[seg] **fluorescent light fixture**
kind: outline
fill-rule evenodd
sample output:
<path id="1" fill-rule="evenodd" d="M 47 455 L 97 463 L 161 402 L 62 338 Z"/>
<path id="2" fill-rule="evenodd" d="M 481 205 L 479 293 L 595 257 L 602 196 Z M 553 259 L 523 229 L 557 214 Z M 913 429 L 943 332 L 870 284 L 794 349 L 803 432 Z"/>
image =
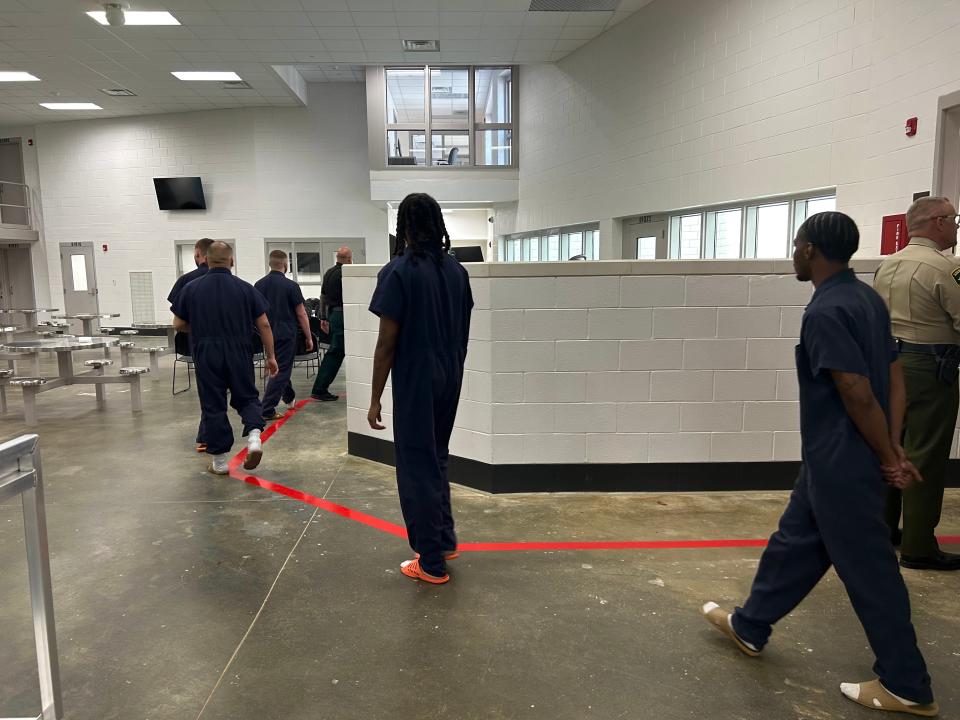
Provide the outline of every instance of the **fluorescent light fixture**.
<path id="1" fill-rule="evenodd" d="M 102 110 L 102 108 L 94 103 L 86 102 L 51 102 L 47 103 L 39 103 L 43 107 L 52 110 Z"/>
<path id="2" fill-rule="evenodd" d="M 170 73 L 182 81 L 241 81 L 242 79 L 234 72 L 219 72 L 197 71 L 177 71 Z"/>
<path id="3" fill-rule="evenodd" d="M 36 77 L 29 73 L 25 72 L 20 72 L 7 71 L 3 72 L 0 72 L 0 82 L 29 82 L 40 81 L 40 78 Z"/>
<path id="4" fill-rule="evenodd" d="M 174 26 L 181 24 L 171 13 L 164 11 L 124 11 L 125 26 Z M 106 11 L 92 11 L 86 13 L 100 24 L 105 26 L 109 24 L 106 15 Z"/>

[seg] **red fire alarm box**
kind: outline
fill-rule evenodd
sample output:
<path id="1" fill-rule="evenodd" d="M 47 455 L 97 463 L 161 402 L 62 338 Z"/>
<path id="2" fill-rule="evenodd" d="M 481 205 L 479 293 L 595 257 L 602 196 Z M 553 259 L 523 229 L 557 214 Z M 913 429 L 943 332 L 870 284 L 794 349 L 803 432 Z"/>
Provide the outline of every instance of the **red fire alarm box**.
<path id="1" fill-rule="evenodd" d="M 915 136 L 917 134 L 918 124 L 918 118 L 914 117 L 906 120 L 905 125 L 905 132 L 906 136 L 911 137 Z"/>
<path id="2" fill-rule="evenodd" d="M 906 214 L 883 216 L 882 225 L 881 248 L 881 255 L 890 255 L 904 248 L 909 242 L 909 237 L 907 231 Z"/>

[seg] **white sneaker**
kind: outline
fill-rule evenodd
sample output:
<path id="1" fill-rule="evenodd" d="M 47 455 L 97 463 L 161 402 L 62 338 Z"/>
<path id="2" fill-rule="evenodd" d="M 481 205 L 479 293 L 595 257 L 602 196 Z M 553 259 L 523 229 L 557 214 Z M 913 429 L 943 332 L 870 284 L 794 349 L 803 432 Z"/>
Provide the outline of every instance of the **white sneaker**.
<path id="1" fill-rule="evenodd" d="M 226 454 L 214 455 L 211 463 L 208 468 L 208 472 L 217 475 L 228 475 L 229 473 L 228 460 Z"/>
<path id="2" fill-rule="evenodd" d="M 247 454 L 243 464 L 244 469 L 249 470 L 255 469 L 259 464 L 262 458 L 263 453 L 262 449 L 261 432 L 258 428 L 250 431 L 247 440 Z"/>

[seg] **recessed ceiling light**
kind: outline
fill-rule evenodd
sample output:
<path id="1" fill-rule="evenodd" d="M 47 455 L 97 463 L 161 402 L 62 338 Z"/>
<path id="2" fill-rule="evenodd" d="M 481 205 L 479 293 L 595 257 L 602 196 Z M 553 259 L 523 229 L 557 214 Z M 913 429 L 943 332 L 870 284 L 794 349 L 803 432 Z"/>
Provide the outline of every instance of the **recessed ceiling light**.
<path id="1" fill-rule="evenodd" d="M 102 110 L 102 108 L 94 103 L 84 102 L 76 102 L 72 103 L 68 102 L 51 102 L 49 103 L 39 103 L 42 107 L 53 110 Z"/>
<path id="2" fill-rule="evenodd" d="M 435 52 L 439 51 L 439 44 L 437 40 L 402 40 L 402 46 L 405 51 L 412 52 Z"/>
<path id="3" fill-rule="evenodd" d="M 25 72 L 0 72 L 0 82 L 27 82 L 40 81 L 40 78 L 36 77 L 29 73 Z"/>
<path id="4" fill-rule="evenodd" d="M 178 71 L 170 73 L 179 79 L 185 81 L 241 81 L 242 79 L 234 72 L 219 72 L 197 71 Z"/>
<path id="5" fill-rule="evenodd" d="M 171 26 L 181 25 L 180 23 L 171 13 L 164 11 L 124 11 L 124 25 L 129 26 L 156 26 L 160 25 Z M 109 25 L 106 11 L 92 11 L 86 13 L 92 18 L 102 25 Z"/>

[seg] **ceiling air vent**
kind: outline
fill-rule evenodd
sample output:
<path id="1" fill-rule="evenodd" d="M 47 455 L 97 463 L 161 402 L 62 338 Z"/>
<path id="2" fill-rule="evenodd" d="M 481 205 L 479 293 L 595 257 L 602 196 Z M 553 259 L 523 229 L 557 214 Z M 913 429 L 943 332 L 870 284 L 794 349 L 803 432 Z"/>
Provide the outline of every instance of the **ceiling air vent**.
<path id="1" fill-rule="evenodd" d="M 125 88 L 105 88 L 100 91 L 109 96 L 116 97 L 134 97 L 137 95 L 130 90 Z"/>
<path id="2" fill-rule="evenodd" d="M 439 45 L 437 40 L 402 40 L 402 45 L 404 50 L 410 52 L 439 52 Z"/>
<path id="3" fill-rule="evenodd" d="M 239 81 L 223 81 L 219 83 L 220 88 L 227 90 L 251 90 L 252 86 L 246 81 L 241 80 Z"/>
<path id="4" fill-rule="evenodd" d="M 529 7 L 530 12 L 582 12 L 615 11 L 621 0 L 532 0 Z"/>

